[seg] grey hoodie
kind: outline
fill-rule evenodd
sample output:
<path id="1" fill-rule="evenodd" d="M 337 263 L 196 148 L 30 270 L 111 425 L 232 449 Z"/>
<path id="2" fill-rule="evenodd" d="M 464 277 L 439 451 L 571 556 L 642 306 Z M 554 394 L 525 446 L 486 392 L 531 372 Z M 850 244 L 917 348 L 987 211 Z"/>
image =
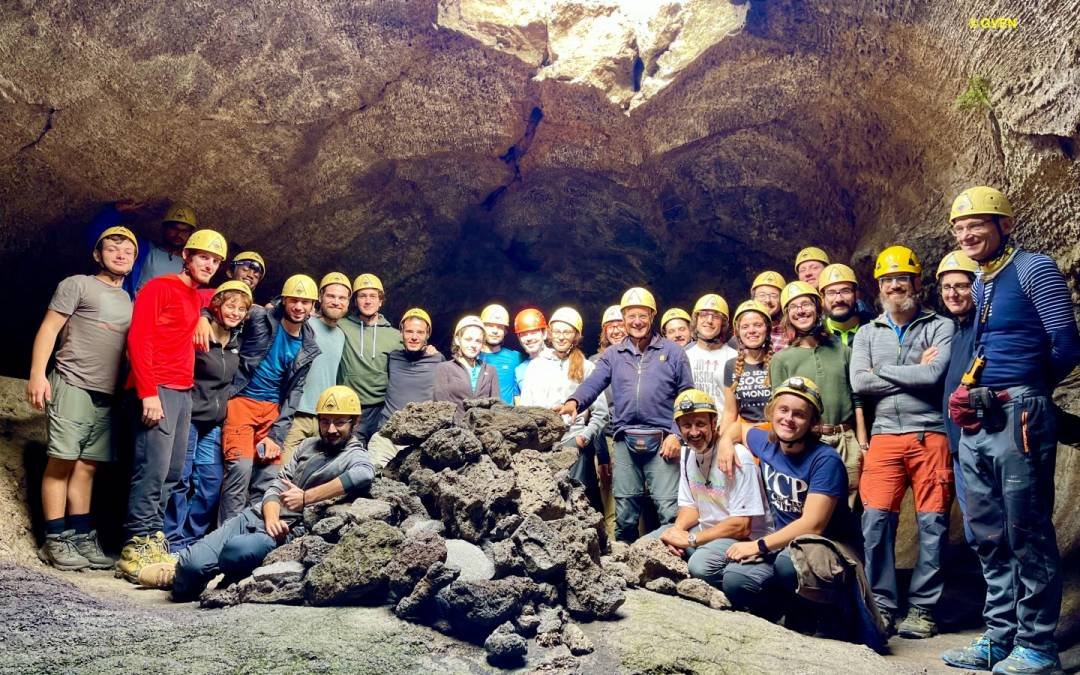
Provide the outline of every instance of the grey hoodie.
<path id="1" fill-rule="evenodd" d="M 885 312 L 859 329 L 854 338 L 849 372 L 853 391 L 867 403 L 875 403 L 872 434 L 898 434 L 928 431 L 945 433 L 941 404 L 943 380 L 949 363 L 954 327 L 954 322 L 924 307 L 904 330 L 902 343 Z M 920 364 L 923 351 L 935 345 L 941 353 L 927 365 Z"/>
<path id="2" fill-rule="evenodd" d="M 287 480 L 304 490 L 324 484 L 340 477 L 347 496 L 352 498 L 369 489 L 374 477 L 374 467 L 362 441 L 354 437 L 337 453 L 327 453 L 320 437 L 307 438 L 299 445 L 288 463 L 266 491 L 263 502 L 281 502 L 281 494 L 287 490 L 283 481 Z M 282 503 L 280 517 L 289 524 L 303 515 L 290 510 Z"/>

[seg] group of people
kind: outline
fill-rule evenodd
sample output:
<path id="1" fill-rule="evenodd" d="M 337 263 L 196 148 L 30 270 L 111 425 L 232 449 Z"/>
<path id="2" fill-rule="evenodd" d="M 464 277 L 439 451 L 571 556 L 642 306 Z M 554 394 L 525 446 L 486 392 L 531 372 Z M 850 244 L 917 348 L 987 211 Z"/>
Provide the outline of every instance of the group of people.
<path id="1" fill-rule="evenodd" d="M 1050 258 L 1015 246 L 1013 209 L 1002 192 L 986 186 L 967 189 L 955 198 L 948 221 L 959 248 L 941 260 L 934 275 L 947 315 L 931 310 L 923 296 L 924 269 L 915 250 L 893 245 L 879 253 L 873 273 L 882 312 L 874 314 L 853 270 L 814 246 L 799 251 L 790 284 L 776 271 L 763 271 L 733 313 L 721 295 L 705 293 L 689 312 L 673 307 L 657 319 L 657 302 L 646 288 L 632 287 L 600 317 L 600 352 L 587 359 L 582 350 L 585 322 L 574 307 L 511 313 L 495 303 L 457 322 L 448 358 L 429 344 L 433 324 L 426 310 L 414 306 L 394 325 L 380 312 L 386 292 L 375 274 L 292 275 L 269 306 L 253 302 L 267 263 L 248 250 L 229 259 L 225 237 L 197 226 L 193 208 L 176 204 L 166 213 L 161 244 L 143 241 L 124 225 L 122 208 L 103 221 L 92 251 L 98 272 L 61 281 L 34 342 L 28 400 L 48 412 L 49 458 L 41 486 L 46 535 L 39 557 L 59 569 L 111 568 L 129 581 L 171 589 L 175 600 L 196 598 L 216 574 L 242 579 L 274 548 L 302 532 L 305 505 L 363 492 L 400 449 L 378 431 L 391 415 L 413 401 L 451 401 L 462 414 L 467 400 L 498 396 L 507 404 L 549 407 L 568 423 L 559 445 L 579 452 L 570 474 L 586 486 L 614 539 L 626 542 L 651 536 L 688 562 L 690 574 L 723 589 L 734 605 L 801 630 L 883 647 L 890 634 L 917 640 L 938 633 L 934 610 L 945 586 L 941 568 L 952 501 L 958 495 L 968 541 L 978 555 L 987 586 L 982 637 L 942 656 L 950 666 L 1006 673 L 1049 673 L 1060 667 L 1054 638 L 1061 602 L 1060 562 L 1051 518 L 1056 440 L 1052 391 L 1080 360 L 1080 339 L 1065 278 Z M 89 513 L 95 468 L 116 458 L 111 435 L 113 409 L 128 410 L 134 432 L 125 544 L 118 562 L 103 553 Z M 897 582 L 894 553 L 900 503 L 909 486 L 915 495 L 919 556 L 905 595 Z M 207 287 L 223 264 L 226 281 Z M 522 352 L 505 342 L 512 328 Z M 644 527 L 650 510 L 661 527 Z"/>

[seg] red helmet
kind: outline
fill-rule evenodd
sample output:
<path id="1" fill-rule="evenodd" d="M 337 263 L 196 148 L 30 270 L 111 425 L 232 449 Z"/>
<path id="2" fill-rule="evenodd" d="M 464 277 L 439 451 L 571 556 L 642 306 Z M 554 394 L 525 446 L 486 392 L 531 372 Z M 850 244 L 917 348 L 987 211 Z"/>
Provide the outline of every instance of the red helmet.
<path id="1" fill-rule="evenodd" d="M 515 333 L 519 334 L 530 331 L 547 328 L 547 322 L 543 314 L 538 309 L 530 308 L 521 311 L 515 316 L 514 325 Z"/>

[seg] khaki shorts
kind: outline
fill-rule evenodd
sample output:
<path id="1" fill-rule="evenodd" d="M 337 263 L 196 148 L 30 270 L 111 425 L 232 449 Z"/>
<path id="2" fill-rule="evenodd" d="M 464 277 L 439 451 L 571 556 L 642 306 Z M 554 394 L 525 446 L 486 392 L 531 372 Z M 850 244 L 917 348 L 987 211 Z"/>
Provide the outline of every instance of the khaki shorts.
<path id="1" fill-rule="evenodd" d="M 48 438 L 47 456 L 65 460 L 82 460 L 100 462 L 112 462 L 115 458 L 111 440 L 111 428 L 112 396 L 98 392 L 92 392 L 69 384 L 54 370 L 50 375 L 51 399 L 47 406 Z"/>

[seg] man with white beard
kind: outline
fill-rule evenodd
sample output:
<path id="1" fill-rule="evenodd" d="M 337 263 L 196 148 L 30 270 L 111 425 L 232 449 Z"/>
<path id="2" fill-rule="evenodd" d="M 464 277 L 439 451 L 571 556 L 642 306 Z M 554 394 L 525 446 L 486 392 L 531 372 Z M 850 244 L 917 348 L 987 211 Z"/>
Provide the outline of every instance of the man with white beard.
<path id="1" fill-rule="evenodd" d="M 913 250 L 903 246 L 889 246 L 877 258 L 874 275 L 879 285 L 883 313 L 855 333 L 849 370 L 853 391 L 865 401 L 874 399 L 876 411 L 859 487 L 864 509 L 862 520 L 867 574 L 879 609 L 891 629 L 903 604 L 898 596 L 894 548 L 901 503 L 909 484 L 913 489 L 919 534 L 919 552 L 908 591 L 906 618 L 897 626 L 900 638 L 931 638 L 938 630 L 932 613 L 943 591 L 942 557 L 947 539 L 948 517 L 954 490 L 951 461 L 941 405 L 943 383 L 955 328 L 952 321 L 920 305 L 922 265 Z M 938 356 L 923 364 L 923 353 L 934 348 Z"/>

